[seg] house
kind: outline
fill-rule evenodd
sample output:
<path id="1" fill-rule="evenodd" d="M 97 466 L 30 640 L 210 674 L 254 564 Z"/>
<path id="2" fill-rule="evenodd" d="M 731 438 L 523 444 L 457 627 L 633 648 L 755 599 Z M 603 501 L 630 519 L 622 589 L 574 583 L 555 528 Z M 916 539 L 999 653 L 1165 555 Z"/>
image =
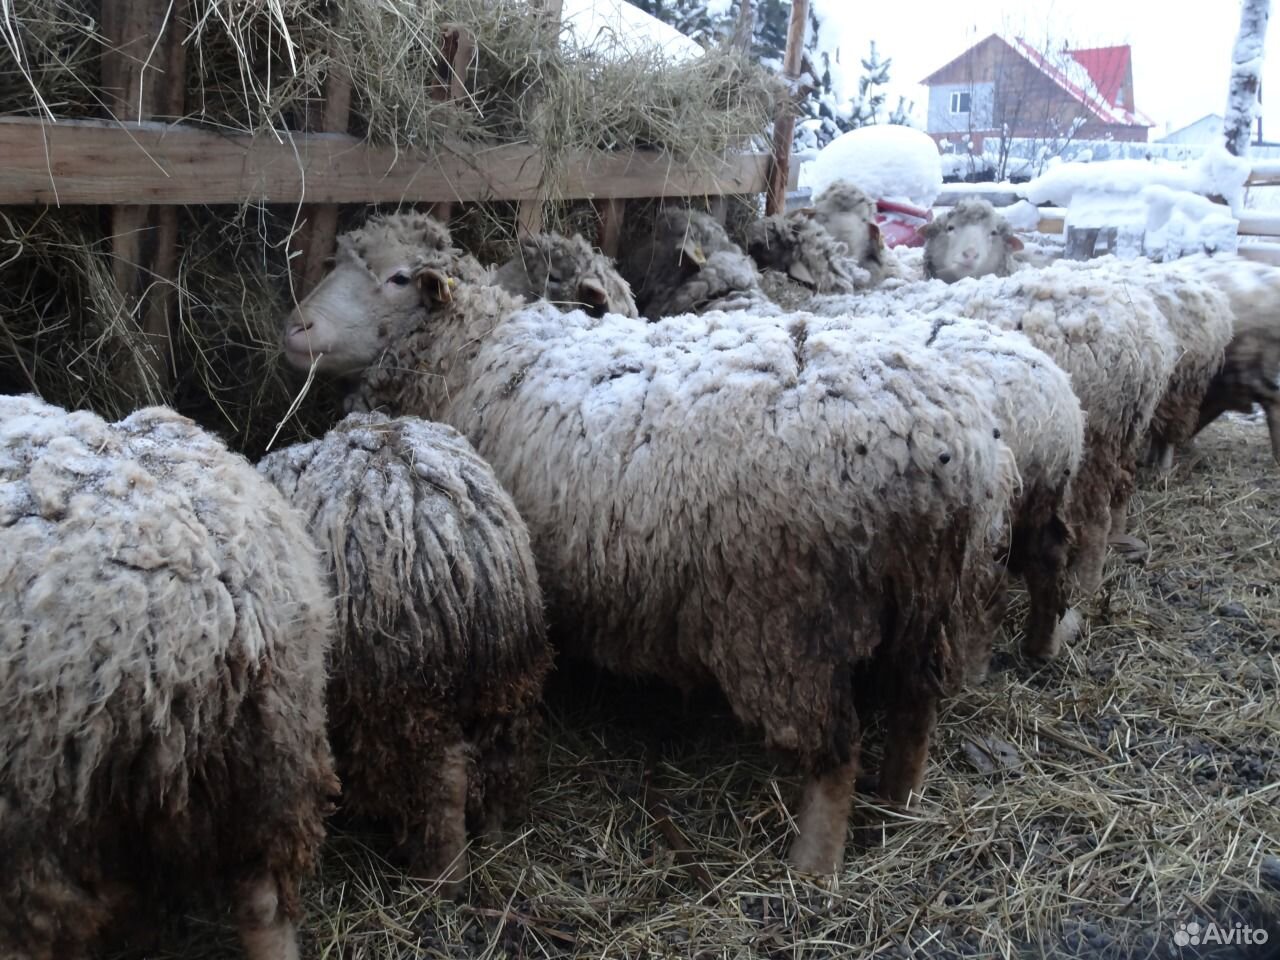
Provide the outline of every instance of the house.
<path id="1" fill-rule="evenodd" d="M 927 131 L 939 142 L 959 143 L 967 137 L 971 152 L 981 152 L 986 137 L 1000 137 L 1005 130 L 1010 137 L 1050 141 L 1072 139 L 1108 139 L 1146 142 L 1152 122 L 1134 106 L 1131 51 L 1128 45 L 1072 50 L 1043 50 L 1019 37 L 1008 38 L 993 33 L 921 81 L 929 90 Z"/>
<path id="2" fill-rule="evenodd" d="M 1220 114 L 1210 113 L 1187 125 L 1156 139 L 1156 143 L 1187 144 L 1209 144 L 1221 141 L 1223 136 L 1223 118 Z"/>

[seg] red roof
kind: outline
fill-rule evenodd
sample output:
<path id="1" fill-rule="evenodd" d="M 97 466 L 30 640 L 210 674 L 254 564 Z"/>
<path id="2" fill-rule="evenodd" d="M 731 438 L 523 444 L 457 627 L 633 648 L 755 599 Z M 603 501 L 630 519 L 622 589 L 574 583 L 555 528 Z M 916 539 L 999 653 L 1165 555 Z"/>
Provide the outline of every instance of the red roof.
<path id="1" fill-rule="evenodd" d="M 1073 50 L 1069 51 L 1070 56 L 1084 67 L 1098 91 L 1113 108 L 1122 85 L 1129 72 L 1132 51 L 1128 45 L 1115 46 Z"/>
<path id="2" fill-rule="evenodd" d="M 1150 127 L 1155 125 L 1146 115 L 1133 109 L 1131 104 L 1116 106 L 1114 100 L 1125 74 L 1117 72 L 1111 81 L 1109 100 L 1078 53 L 1098 64 L 1107 62 L 1103 56 L 1093 58 L 1089 56 L 1093 51 L 1066 51 L 1064 56 L 1048 57 L 1021 37 L 1014 39 L 1011 45 L 1040 71 L 1105 123 Z M 1118 49 L 1129 50 L 1126 46 L 1122 48 L 1096 48 L 1099 52 Z M 1113 64 L 1104 73 L 1115 73 Z"/>

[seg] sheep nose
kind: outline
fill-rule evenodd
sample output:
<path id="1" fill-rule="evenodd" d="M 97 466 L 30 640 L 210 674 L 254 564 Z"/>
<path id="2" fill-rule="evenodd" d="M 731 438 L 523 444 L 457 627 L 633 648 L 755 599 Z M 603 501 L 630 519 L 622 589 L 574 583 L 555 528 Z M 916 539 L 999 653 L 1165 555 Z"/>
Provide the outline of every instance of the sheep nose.
<path id="1" fill-rule="evenodd" d="M 974 248 L 968 248 L 961 253 L 961 259 L 967 263 L 975 263 L 978 257 L 978 251 Z"/>
<path id="2" fill-rule="evenodd" d="M 295 336 L 310 330 L 312 324 L 305 314 L 295 311 L 289 318 L 286 324 L 286 336 Z"/>

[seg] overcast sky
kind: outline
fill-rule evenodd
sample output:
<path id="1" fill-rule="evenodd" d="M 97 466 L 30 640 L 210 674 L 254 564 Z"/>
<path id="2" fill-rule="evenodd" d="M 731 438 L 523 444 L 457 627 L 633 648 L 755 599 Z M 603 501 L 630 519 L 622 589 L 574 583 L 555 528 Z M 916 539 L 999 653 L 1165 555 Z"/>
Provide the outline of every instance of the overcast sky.
<path id="1" fill-rule="evenodd" d="M 1150 139 L 1164 135 L 1168 123 L 1175 129 L 1211 112 L 1221 114 L 1225 105 L 1231 51 L 1239 24 L 1239 0 L 971 0 L 813 0 L 814 8 L 839 22 L 842 60 L 850 57 L 855 81 L 870 40 L 875 40 L 882 56 L 891 57 L 891 107 L 901 92 L 915 101 L 922 120 L 925 91 L 917 82 L 992 32 L 1020 34 L 1039 46 L 1047 37 L 1077 47 L 1131 44 L 1136 105 L 1156 122 Z M 1267 38 L 1267 65 L 1263 72 L 1265 138 L 1280 139 L 1280 23 L 1271 23 Z M 1268 104 L 1266 90 L 1276 91 Z"/>

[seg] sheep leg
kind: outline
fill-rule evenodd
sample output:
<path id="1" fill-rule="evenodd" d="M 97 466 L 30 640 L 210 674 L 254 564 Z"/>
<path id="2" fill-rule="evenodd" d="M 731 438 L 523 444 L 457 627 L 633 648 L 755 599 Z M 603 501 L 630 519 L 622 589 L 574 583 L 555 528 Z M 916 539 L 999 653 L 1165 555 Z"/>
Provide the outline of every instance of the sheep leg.
<path id="1" fill-rule="evenodd" d="M 238 929 L 248 960 L 299 960 L 295 923 L 286 915 L 283 905 L 284 898 L 275 878 L 270 874 L 263 874 L 248 882 L 242 890 L 237 912 Z"/>
<path id="2" fill-rule="evenodd" d="M 1271 401 L 1264 404 L 1264 408 L 1269 430 L 1273 459 L 1280 465 L 1280 401 Z"/>
<path id="3" fill-rule="evenodd" d="M 816 875 L 831 874 L 838 870 L 842 862 L 857 766 L 858 745 L 855 740 L 850 760 L 819 774 L 812 774 L 806 783 L 798 819 L 799 834 L 792 846 L 789 859 L 797 871 Z"/>
<path id="4" fill-rule="evenodd" d="M 431 823 L 425 827 L 415 865 L 426 877 L 439 883 L 442 896 L 447 897 L 454 895 L 468 871 L 466 817 L 469 786 L 469 762 L 465 743 L 460 741 L 443 748 L 439 769 L 439 789 Z"/>
<path id="5" fill-rule="evenodd" d="M 881 768 L 879 787 L 879 794 L 893 805 L 909 806 L 913 794 L 919 795 L 923 786 L 930 737 L 937 719 L 937 698 L 935 694 L 916 691 L 909 695 L 903 695 L 888 711 L 885 727 L 885 753 Z"/>

